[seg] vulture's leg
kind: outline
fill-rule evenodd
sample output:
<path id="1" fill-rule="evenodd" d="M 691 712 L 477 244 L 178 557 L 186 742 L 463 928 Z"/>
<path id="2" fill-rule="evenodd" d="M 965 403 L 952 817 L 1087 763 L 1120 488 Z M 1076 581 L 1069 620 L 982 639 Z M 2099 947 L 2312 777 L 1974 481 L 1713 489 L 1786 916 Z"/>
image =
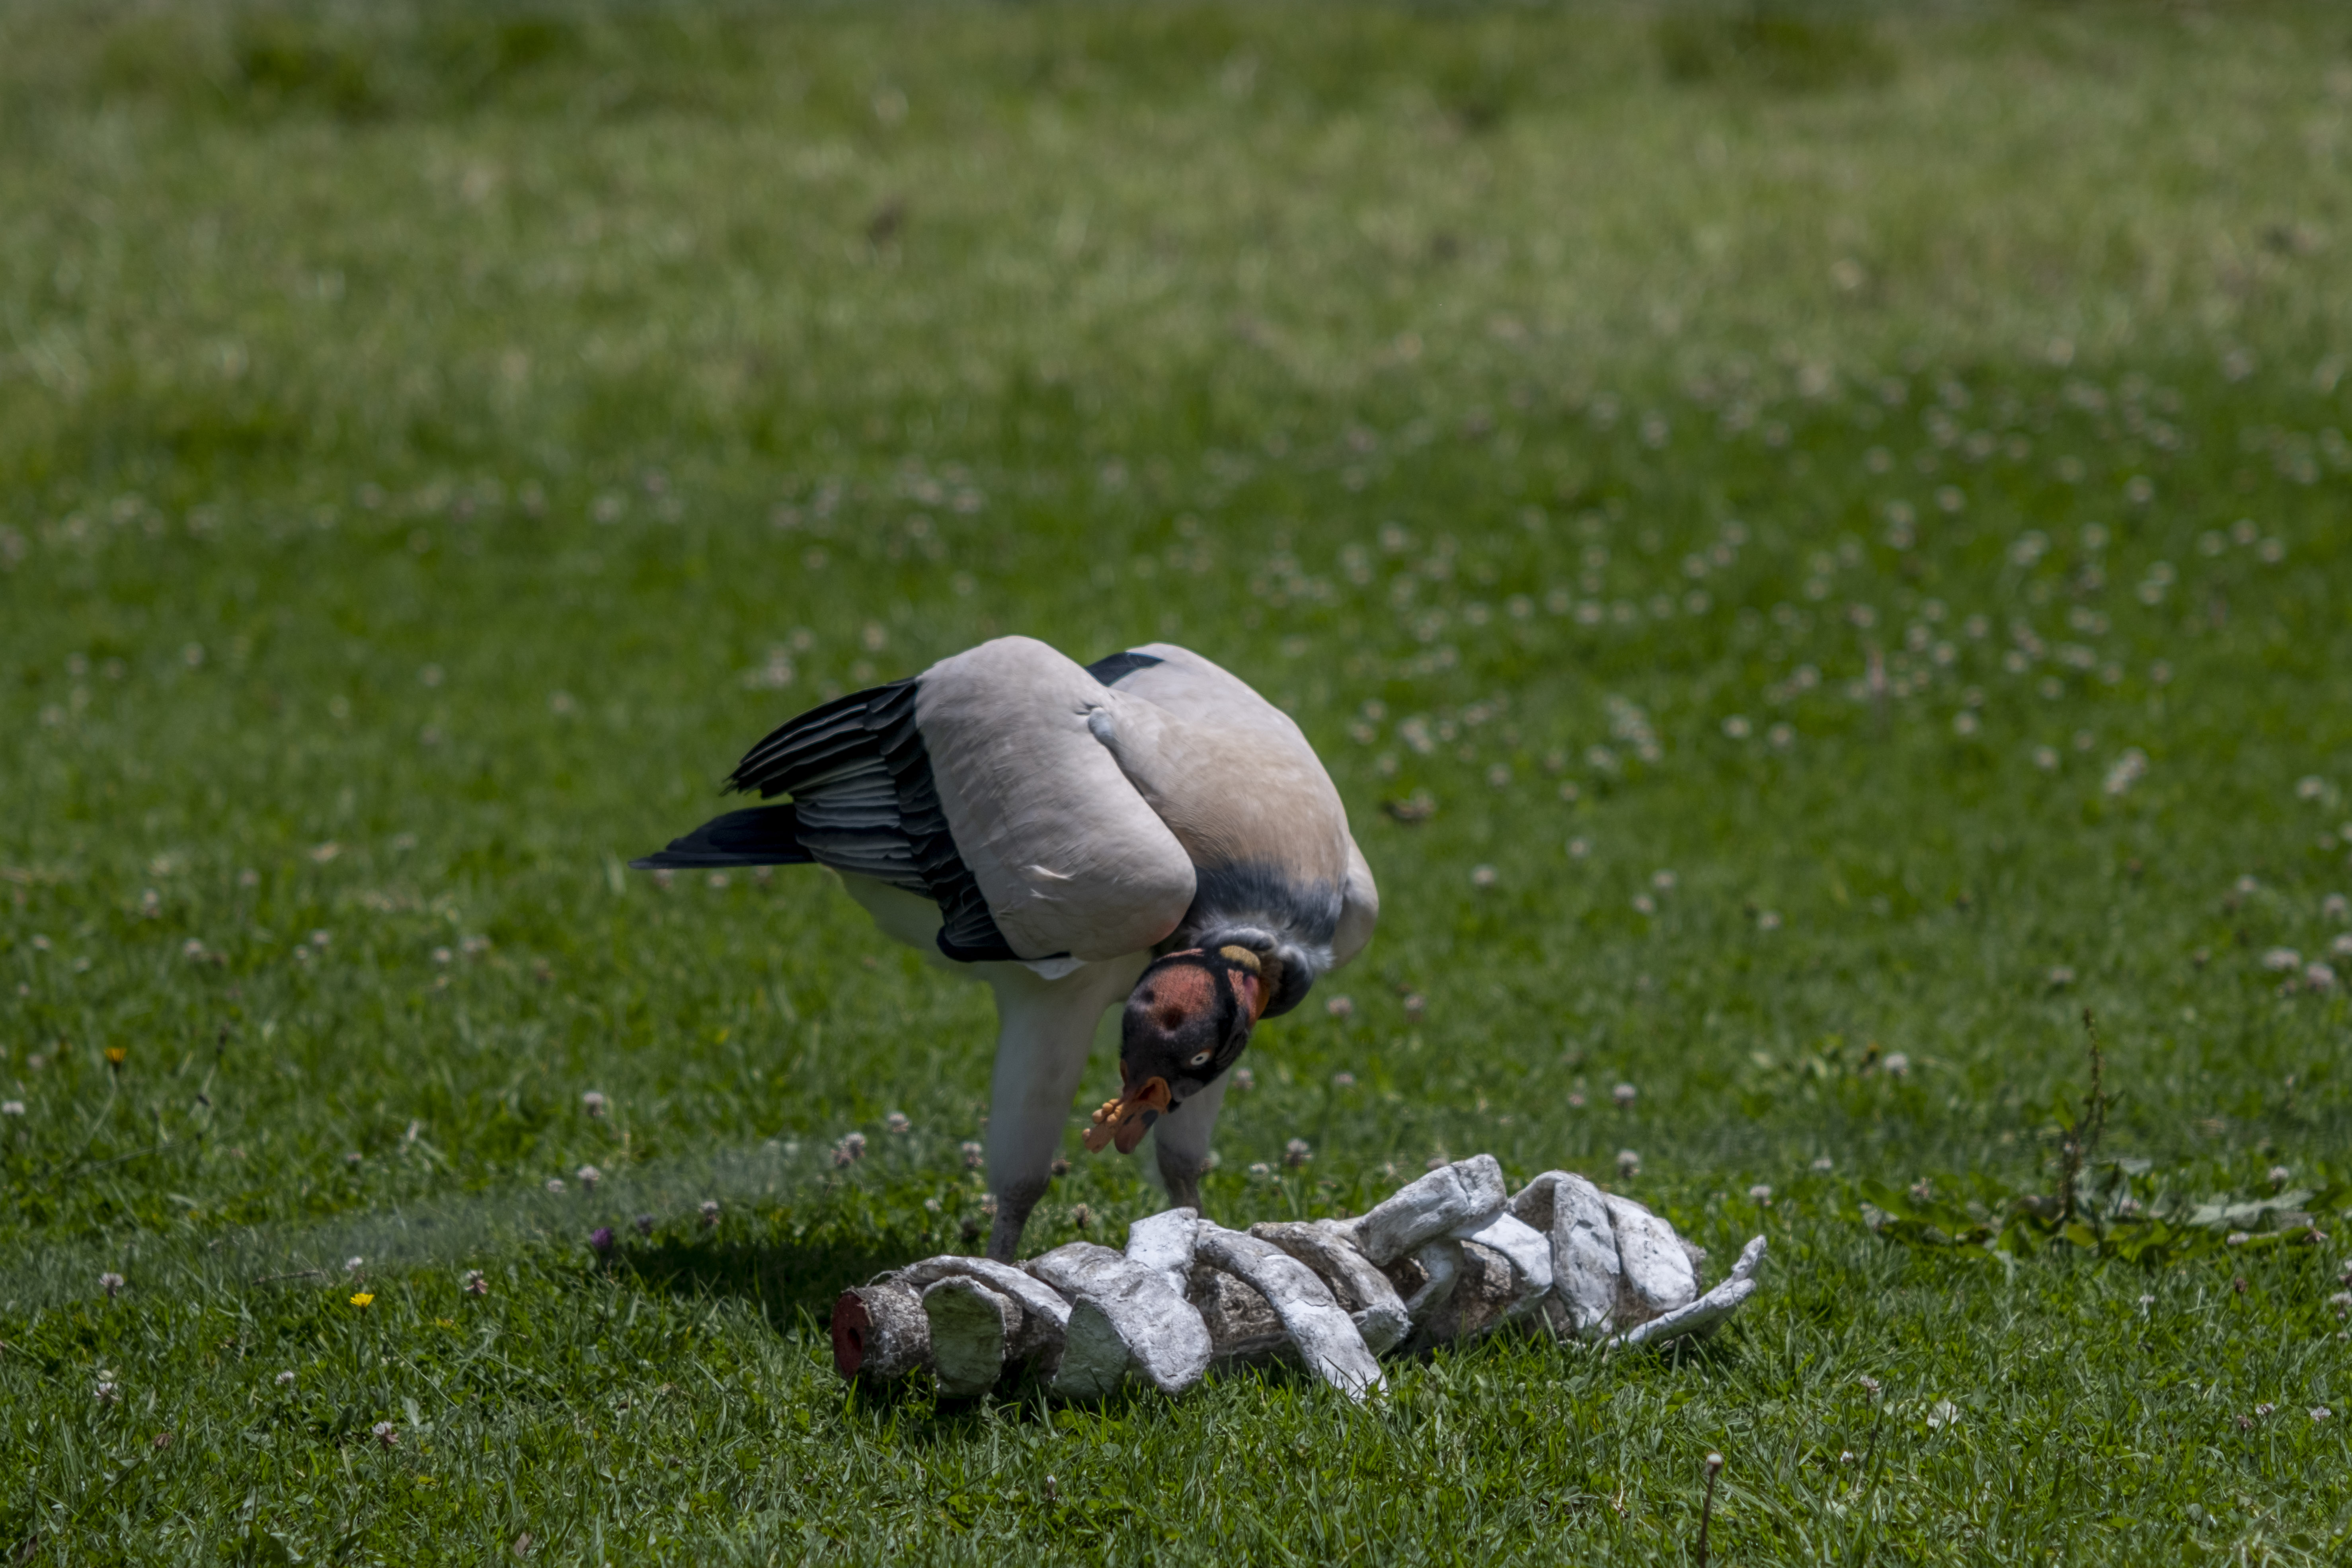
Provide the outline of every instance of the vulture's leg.
<path id="1" fill-rule="evenodd" d="M 1231 1075 L 1222 1075 L 1185 1100 L 1176 1111 L 1161 1118 L 1151 1131 L 1158 1169 L 1172 1206 L 1188 1206 L 1201 1210 L 1200 1182 L 1208 1166 L 1211 1137 Z"/>
<path id="2" fill-rule="evenodd" d="M 992 1083 L 992 1103 L 985 1144 L 989 1178 L 998 1205 L 987 1250 L 991 1258 L 1014 1262 L 1026 1219 L 1045 1190 L 1053 1160 L 1062 1142 L 1099 1020 L 1107 1009 L 1124 1001 L 1149 955 L 1086 963 L 1063 978 L 1048 981 L 1018 963 L 984 965 L 998 1005 L 1002 1028 Z"/>

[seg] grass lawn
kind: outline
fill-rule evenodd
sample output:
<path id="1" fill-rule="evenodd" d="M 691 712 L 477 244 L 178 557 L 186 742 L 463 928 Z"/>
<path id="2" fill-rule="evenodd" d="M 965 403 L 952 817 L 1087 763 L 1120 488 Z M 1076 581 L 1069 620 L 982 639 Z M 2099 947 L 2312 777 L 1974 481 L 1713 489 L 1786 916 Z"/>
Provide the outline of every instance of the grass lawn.
<path id="1" fill-rule="evenodd" d="M 2352 1257 L 2352 19 L 2330 5 L 1896 7 L 1789 15 L 1547 5 L 243 6 L 21 0 L 0 14 L 0 1551 L 9 1562 L 1696 1562 L 1705 1455 L 1723 1453 L 1712 1563 L 2334 1563 L 2352 1554 L 2352 1358 L 2340 1279 Z M 802 707 L 1013 631 L 1086 658 L 1160 637 L 1197 647 L 1286 704 L 1325 753 L 1384 892 L 1375 945 L 1253 1048 L 1206 1192 L 1223 1222 L 1360 1211 L 1442 1153 L 1583 1171 L 1659 1208 L 1725 1265 L 1750 1234 L 1771 1237 L 1761 1294 L 1703 1348 L 1619 1356 L 1496 1339 L 1393 1367 L 1393 1395 L 1361 1410 L 1278 1368 L 1092 1407 L 851 1390 L 833 1376 L 822 1315 L 844 1283 L 970 1240 L 993 1024 L 988 998 L 892 946 L 816 871 L 653 883 L 622 864 L 705 818 L 743 745 Z M 1027 1239 L 1108 1238 L 1155 1201 L 1132 1163 L 1078 1152 Z M 2087 1008 L 2112 1099 L 2071 1220 L 2055 1213 L 2089 1096 Z"/>

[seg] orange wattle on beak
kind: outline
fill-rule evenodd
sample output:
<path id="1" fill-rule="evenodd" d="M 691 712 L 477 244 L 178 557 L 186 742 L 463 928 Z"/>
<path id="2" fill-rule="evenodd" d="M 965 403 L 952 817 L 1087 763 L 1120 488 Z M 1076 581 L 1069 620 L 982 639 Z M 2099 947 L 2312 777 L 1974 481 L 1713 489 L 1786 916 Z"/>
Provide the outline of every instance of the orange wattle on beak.
<path id="1" fill-rule="evenodd" d="M 1120 1154 L 1131 1153 L 1155 1121 L 1171 1108 L 1172 1098 L 1166 1079 L 1155 1076 L 1117 1099 L 1106 1102 L 1093 1113 L 1090 1125 L 1082 1139 L 1088 1152 L 1098 1152 L 1114 1142 Z"/>

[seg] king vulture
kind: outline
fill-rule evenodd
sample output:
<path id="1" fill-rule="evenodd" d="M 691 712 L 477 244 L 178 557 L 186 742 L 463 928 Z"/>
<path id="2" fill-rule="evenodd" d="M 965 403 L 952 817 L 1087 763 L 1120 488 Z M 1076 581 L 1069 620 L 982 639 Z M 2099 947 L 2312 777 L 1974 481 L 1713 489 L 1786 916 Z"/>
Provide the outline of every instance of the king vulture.
<path id="1" fill-rule="evenodd" d="M 1004 637 L 942 660 L 918 676 L 834 700 L 783 724 L 743 757 L 728 784 L 775 803 L 725 814 L 633 865 L 638 869 L 815 863 L 832 868 L 885 932 L 991 984 L 1001 1018 L 985 1151 L 997 1203 L 989 1256 L 1013 1260 L 1028 1215 L 1044 1193 L 1099 1016 L 1123 1001 L 1119 1094 L 1096 1112 L 1086 1143 L 1131 1153 L 1148 1132 L 1171 1200 L 1195 1206 L 1223 1090 L 1258 1019 L 1295 1008 L 1318 978 L 1364 948 L 1377 921 L 1377 891 L 1332 782 L 1296 723 L 1241 680 L 1198 654 L 1171 644 L 1150 644 L 1082 667 L 1038 640 Z"/>

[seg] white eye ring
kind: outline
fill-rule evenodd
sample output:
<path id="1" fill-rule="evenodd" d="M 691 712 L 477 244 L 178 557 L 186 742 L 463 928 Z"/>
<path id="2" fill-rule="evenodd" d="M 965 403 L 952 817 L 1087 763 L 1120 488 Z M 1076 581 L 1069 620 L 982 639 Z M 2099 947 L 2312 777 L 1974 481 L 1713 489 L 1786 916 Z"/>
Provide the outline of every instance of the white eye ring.
<path id="1" fill-rule="evenodd" d="M 1208 1065 L 1213 1058 L 1213 1054 L 1212 1050 L 1204 1049 L 1197 1054 L 1188 1061 L 1187 1067 L 1198 1068 Z"/>

